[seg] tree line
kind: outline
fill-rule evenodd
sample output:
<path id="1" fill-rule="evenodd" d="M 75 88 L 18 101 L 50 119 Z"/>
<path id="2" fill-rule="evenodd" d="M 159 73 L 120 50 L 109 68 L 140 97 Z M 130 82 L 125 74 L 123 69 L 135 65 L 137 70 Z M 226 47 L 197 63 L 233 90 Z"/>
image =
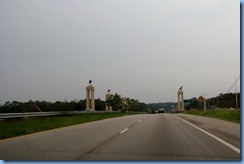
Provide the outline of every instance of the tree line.
<path id="1" fill-rule="evenodd" d="M 222 93 L 218 95 L 218 96 L 207 99 L 206 98 L 206 103 L 207 109 L 222 108 L 240 108 L 240 93 L 237 93 L 237 107 L 236 104 L 236 94 L 232 93 L 226 93 L 224 94 Z M 203 110 L 203 108 L 204 104 L 198 100 L 199 99 L 195 97 L 185 101 L 185 109 L 188 110 L 192 109 Z"/>
<path id="2" fill-rule="evenodd" d="M 208 98 L 209 105 L 214 106 L 216 106 L 220 108 L 236 108 L 236 95 L 235 93 L 224 93 L 226 94 L 220 93 L 222 94 L 218 94 L 220 95 L 209 99 Z M 237 107 L 240 108 L 240 93 L 237 93 L 237 105 L 238 105 Z"/>
<path id="3" fill-rule="evenodd" d="M 3 105 L 0 105 L 0 113 L 11 113 L 38 112 L 61 111 L 82 111 L 86 109 L 86 99 L 82 100 L 73 100 L 69 102 L 67 101 L 58 101 L 54 102 L 42 101 L 35 101 L 29 100 L 28 102 L 8 101 Z M 153 111 L 163 108 L 169 111 L 173 108 L 173 109 L 177 109 L 177 103 L 173 102 L 161 103 L 152 103 L 146 104 L 135 99 L 126 98 L 116 93 L 109 97 L 106 101 L 99 99 L 95 99 L 95 111 L 105 111 L 106 102 L 110 106 L 112 106 L 113 111 L 118 111 L 127 112 L 125 111 L 146 112 L 150 113 Z M 207 99 L 207 109 L 222 108 L 236 108 L 236 94 L 232 93 L 228 93 L 222 94 L 222 93 L 218 96 Z M 197 97 L 190 98 L 192 99 L 185 100 L 185 109 L 188 110 L 192 109 L 203 110 L 203 102 L 200 102 Z M 237 96 L 238 108 L 240 108 L 240 93 L 238 93 Z"/>
<path id="4" fill-rule="evenodd" d="M 5 102 L 5 104 L 0 106 L 0 113 L 14 113 L 35 112 L 40 112 L 61 111 L 82 111 L 86 109 L 86 99 L 82 100 L 73 100 L 69 102 L 67 101 L 58 101 L 54 102 L 42 101 L 33 101 L 31 100 L 27 102 L 21 102 L 15 101 L 11 102 L 9 101 Z M 106 103 L 109 103 L 112 107 L 114 112 L 115 111 L 123 111 L 121 112 L 129 111 L 142 112 L 147 108 L 146 104 L 134 99 L 126 98 L 127 102 L 127 104 L 124 103 L 124 98 L 117 94 L 115 94 L 115 96 L 110 98 L 110 100 Z M 98 111 L 103 111 L 107 110 L 105 108 L 106 102 L 100 99 L 95 99 L 95 110 Z"/>

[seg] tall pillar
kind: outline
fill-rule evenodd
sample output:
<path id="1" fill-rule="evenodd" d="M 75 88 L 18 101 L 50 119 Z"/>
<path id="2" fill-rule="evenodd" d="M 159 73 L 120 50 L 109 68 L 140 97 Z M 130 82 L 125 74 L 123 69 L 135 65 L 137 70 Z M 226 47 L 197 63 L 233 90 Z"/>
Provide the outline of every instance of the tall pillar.
<path id="1" fill-rule="evenodd" d="M 91 83 L 92 81 L 90 80 L 89 82 L 90 86 L 89 84 L 86 88 L 86 109 L 92 109 L 90 110 L 95 111 L 95 97 L 94 90 L 95 92 L 95 87 L 92 86 Z"/>
<path id="2" fill-rule="evenodd" d="M 177 93 L 178 97 L 178 111 L 185 111 L 184 104 L 184 97 L 182 89 L 183 85 L 178 91 Z"/>
<path id="3" fill-rule="evenodd" d="M 94 90 L 94 86 L 91 91 L 91 108 L 94 112 L 95 110 L 95 99 Z"/>
<path id="4" fill-rule="evenodd" d="M 181 105 L 182 103 L 182 109 L 181 107 L 182 111 L 185 111 L 184 104 L 184 97 L 183 90 L 181 94 L 182 101 Z"/>
<path id="5" fill-rule="evenodd" d="M 180 110 L 181 109 L 180 106 L 180 95 L 179 90 L 177 94 L 178 96 L 178 108 L 176 109 Z"/>
<path id="6" fill-rule="evenodd" d="M 90 109 L 90 93 L 88 89 L 88 87 L 86 87 L 86 109 Z"/>

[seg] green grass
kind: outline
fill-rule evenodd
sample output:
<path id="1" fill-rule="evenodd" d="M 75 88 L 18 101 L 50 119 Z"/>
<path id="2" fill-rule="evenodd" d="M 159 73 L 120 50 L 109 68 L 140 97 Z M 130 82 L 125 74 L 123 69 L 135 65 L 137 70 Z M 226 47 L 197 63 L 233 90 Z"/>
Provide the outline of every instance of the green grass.
<path id="1" fill-rule="evenodd" d="M 240 110 L 238 109 L 234 110 L 228 109 L 215 109 L 215 110 L 199 111 L 187 111 L 184 113 L 189 114 L 204 116 L 215 118 L 216 118 L 224 120 L 233 122 L 238 123 L 240 123 Z"/>
<path id="2" fill-rule="evenodd" d="M 124 116 L 134 114 L 136 113 L 101 113 L 103 114 L 97 113 L 86 113 L 86 114 L 67 116 L 62 116 L 42 117 L 33 117 L 27 118 L 13 119 L 1 120 L 0 123 L 0 139 L 4 139 L 23 135 L 42 131 L 47 130 L 73 125 L 99 120 L 100 120 L 108 118 Z"/>

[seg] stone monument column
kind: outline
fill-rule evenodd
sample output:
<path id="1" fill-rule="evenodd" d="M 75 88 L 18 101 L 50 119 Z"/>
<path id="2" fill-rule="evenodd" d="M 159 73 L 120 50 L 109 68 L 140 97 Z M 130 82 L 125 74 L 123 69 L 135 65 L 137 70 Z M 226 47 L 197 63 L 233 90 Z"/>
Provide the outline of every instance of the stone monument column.
<path id="1" fill-rule="evenodd" d="M 178 111 L 185 111 L 184 106 L 184 97 L 182 89 L 183 85 L 178 91 L 177 93 L 178 97 Z"/>
<path id="2" fill-rule="evenodd" d="M 180 94 L 178 90 L 177 94 L 178 96 L 178 108 L 176 109 L 180 110 L 181 108 L 181 107 L 180 104 L 181 106 L 180 101 L 181 103 L 180 98 Z"/>
<path id="3" fill-rule="evenodd" d="M 182 109 L 181 107 L 182 111 L 185 111 L 184 104 L 184 94 L 182 90 L 181 93 L 181 97 L 182 103 L 181 101 L 182 107 Z"/>
<path id="4" fill-rule="evenodd" d="M 90 110 L 95 111 L 95 96 L 94 92 L 95 90 L 95 86 L 94 88 L 91 84 L 92 81 L 90 79 L 89 84 L 86 88 L 86 109 L 92 109 Z"/>
<path id="5" fill-rule="evenodd" d="M 88 86 L 86 88 L 86 109 L 90 109 L 90 94 Z"/>
<path id="6" fill-rule="evenodd" d="M 92 85 L 91 87 L 91 108 L 94 112 L 95 110 L 95 94 L 94 91 L 95 89 Z"/>

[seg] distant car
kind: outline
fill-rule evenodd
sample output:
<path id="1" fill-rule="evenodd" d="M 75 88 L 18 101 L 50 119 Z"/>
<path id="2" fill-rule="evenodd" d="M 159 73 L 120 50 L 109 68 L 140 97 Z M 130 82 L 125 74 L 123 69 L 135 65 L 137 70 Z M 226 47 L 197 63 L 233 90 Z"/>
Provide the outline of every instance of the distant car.
<path id="1" fill-rule="evenodd" d="M 158 113 L 166 113 L 165 109 L 160 109 L 159 108 Z"/>
<path id="2" fill-rule="evenodd" d="M 86 109 L 83 111 L 92 111 L 92 109 Z"/>

